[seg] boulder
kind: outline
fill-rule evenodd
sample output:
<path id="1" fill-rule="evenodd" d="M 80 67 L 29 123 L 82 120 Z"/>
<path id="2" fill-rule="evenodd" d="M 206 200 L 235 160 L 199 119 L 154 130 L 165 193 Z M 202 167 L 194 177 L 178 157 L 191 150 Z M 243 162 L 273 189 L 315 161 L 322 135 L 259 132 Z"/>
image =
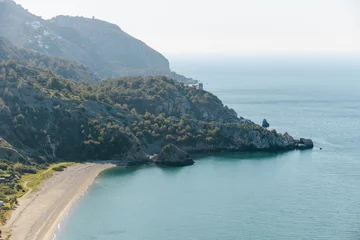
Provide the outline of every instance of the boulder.
<path id="1" fill-rule="evenodd" d="M 262 127 L 266 128 L 270 127 L 270 125 L 265 118 L 262 123 Z"/>
<path id="2" fill-rule="evenodd" d="M 172 144 L 164 146 L 159 155 L 154 155 L 151 159 L 153 162 L 159 165 L 170 166 L 177 166 L 179 167 L 193 165 L 194 163 L 193 159 L 184 151 Z"/>
<path id="3" fill-rule="evenodd" d="M 310 139 L 301 138 L 300 141 L 300 143 L 305 145 L 309 148 L 313 148 L 314 146 L 314 144 L 312 140 Z"/>
<path id="4" fill-rule="evenodd" d="M 296 141 L 295 145 L 296 149 L 304 150 L 305 149 L 312 149 L 314 146 L 314 144 L 312 140 L 310 139 L 301 138 L 300 140 Z"/>

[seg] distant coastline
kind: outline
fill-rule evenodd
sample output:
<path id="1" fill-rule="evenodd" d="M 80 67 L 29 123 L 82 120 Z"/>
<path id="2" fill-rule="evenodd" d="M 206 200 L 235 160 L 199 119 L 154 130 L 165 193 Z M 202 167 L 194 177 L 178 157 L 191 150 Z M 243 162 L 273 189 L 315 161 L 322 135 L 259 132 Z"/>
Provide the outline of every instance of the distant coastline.
<path id="1" fill-rule="evenodd" d="M 52 240 L 54 237 L 54 233 L 58 225 L 69 211 L 72 206 L 78 199 L 88 188 L 102 171 L 117 166 L 113 163 L 86 163 L 73 165 L 63 172 L 58 173 L 49 179 L 43 182 L 39 191 L 32 192 L 19 200 L 19 206 L 12 214 L 10 219 L 3 229 L 5 235 L 5 239 L 33 239 Z"/>

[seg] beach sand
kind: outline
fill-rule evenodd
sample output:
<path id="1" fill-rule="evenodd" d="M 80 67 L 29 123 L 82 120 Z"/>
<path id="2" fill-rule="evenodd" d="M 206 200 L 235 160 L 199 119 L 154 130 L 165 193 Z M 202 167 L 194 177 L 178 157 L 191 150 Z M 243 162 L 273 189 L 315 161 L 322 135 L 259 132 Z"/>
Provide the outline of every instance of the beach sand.
<path id="1" fill-rule="evenodd" d="M 86 190 L 90 186 L 101 171 L 116 166 L 113 164 L 106 164 L 86 163 L 84 164 L 77 164 L 68 168 L 63 172 L 56 173 L 52 177 L 41 184 L 40 190 L 31 192 L 23 196 L 19 201 L 19 205 L 16 210 L 12 213 L 11 217 L 7 224 L 3 227 L 3 232 L 10 234 L 10 240 L 49 240 L 53 239 L 55 231 L 58 225 L 76 201 Z"/>

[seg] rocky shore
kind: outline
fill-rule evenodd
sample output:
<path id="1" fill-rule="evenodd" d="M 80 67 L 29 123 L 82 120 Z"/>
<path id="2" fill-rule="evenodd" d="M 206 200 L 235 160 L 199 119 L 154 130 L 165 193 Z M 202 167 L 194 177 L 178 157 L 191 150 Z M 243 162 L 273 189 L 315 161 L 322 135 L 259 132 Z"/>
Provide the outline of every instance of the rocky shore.
<path id="1" fill-rule="evenodd" d="M 215 146 L 207 148 L 202 149 L 186 148 L 187 152 L 174 145 L 168 145 L 163 148 L 159 154 L 154 154 L 153 156 L 149 156 L 144 162 L 154 163 L 161 166 L 169 166 L 180 167 L 193 165 L 196 162 L 191 158 L 191 154 L 201 153 L 205 153 L 209 154 L 225 152 L 256 152 L 261 151 L 274 152 L 278 152 L 296 150 L 303 150 L 312 149 L 314 146 L 312 139 L 305 139 L 301 138 L 300 140 L 295 140 L 287 145 L 282 147 L 274 148 L 239 148 L 233 147 L 223 148 Z"/>
<path id="2" fill-rule="evenodd" d="M 152 77 L 144 78 L 138 77 L 114 79 L 91 85 L 58 78 L 51 73 L 20 66 L 14 63 L 1 63 L 0 68 L 6 73 L 0 80 L 0 133 L 1 137 L 0 152 L 1 156 L 14 162 L 19 161 L 37 164 L 56 161 L 60 159 L 74 161 L 122 159 L 125 163 L 133 165 L 151 162 L 147 156 L 158 155 L 155 162 L 160 165 L 188 165 L 194 163 L 186 153 L 236 151 L 281 151 L 313 148 L 313 142 L 309 139 L 295 139 L 287 133 L 283 134 L 262 127 L 243 117 L 238 117 L 237 113 L 223 104 L 216 96 L 208 92 L 190 87 L 165 77 Z"/>

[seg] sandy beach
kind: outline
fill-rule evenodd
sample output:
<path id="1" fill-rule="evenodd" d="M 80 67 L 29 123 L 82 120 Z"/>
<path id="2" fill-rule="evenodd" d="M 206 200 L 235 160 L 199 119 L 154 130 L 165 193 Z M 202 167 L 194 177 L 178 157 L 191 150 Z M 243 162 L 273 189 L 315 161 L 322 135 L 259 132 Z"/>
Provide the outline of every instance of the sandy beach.
<path id="1" fill-rule="evenodd" d="M 16 210 L 12 213 L 11 217 L 7 224 L 3 227 L 3 231 L 10 235 L 10 240 L 49 240 L 53 239 L 54 233 L 58 225 L 76 201 L 86 190 L 90 186 L 101 171 L 116 166 L 113 164 L 106 164 L 86 163 L 72 166 L 68 168 L 63 172 L 56 173 L 49 179 L 42 183 L 39 191 L 31 191 L 19 199 L 19 205 Z"/>

